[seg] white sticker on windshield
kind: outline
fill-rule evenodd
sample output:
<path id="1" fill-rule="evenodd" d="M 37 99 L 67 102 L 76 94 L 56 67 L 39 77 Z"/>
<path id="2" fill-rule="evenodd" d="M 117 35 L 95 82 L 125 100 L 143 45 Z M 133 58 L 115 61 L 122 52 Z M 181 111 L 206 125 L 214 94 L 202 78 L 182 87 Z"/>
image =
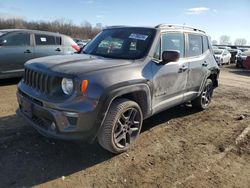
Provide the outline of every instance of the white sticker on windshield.
<path id="1" fill-rule="evenodd" d="M 42 37 L 40 38 L 41 42 L 46 42 L 47 41 L 45 37 Z"/>
<path id="2" fill-rule="evenodd" d="M 148 37 L 148 35 L 139 34 L 133 33 L 128 37 L 132 39 L 142 40 L 146 40 Z"/>

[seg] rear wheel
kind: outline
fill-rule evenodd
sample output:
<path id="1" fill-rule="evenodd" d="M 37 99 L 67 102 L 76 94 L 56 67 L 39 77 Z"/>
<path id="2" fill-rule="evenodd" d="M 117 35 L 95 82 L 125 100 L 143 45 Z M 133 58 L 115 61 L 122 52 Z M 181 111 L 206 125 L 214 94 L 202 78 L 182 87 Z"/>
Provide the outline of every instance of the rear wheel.
<path id="1" fill-rule="evenodd" d="M 211 79 L 207 79 L 204 87 L 199 97 L 198 97 L 192 101 L 191 102 L 193 107 L 198 109 L 202 110 L 206 109 L 209 105 L 212 99 L 213 91 L 214 88 L 213 83 Z"/>
<path id="2" fill-rule="evenodd" d="M 104 121 L 103 125 L 98 135 L 98 141 L 101 146 L 109 151 L 113 153 L 121 153 L 127 150 L 129 147 L 135 140 L 139 134 L 142 126 L 143 117 L 141 109 L 137 103 L 133 101 L 125 99 L 118 99 L 113 102 Z"/>

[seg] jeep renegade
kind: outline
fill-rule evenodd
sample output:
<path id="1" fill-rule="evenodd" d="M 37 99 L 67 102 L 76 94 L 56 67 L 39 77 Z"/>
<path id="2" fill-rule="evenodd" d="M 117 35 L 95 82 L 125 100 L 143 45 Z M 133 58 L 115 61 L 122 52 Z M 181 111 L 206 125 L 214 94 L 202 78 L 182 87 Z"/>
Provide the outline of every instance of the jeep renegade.
<path id="1" fill-rule="evenodd" d="M 26 63 L 24 76 L 18 85 L 17 97 L 20 107 L 17 112 L 21 115 L 39 132 L 48 137 L 69 140 L 79 140 L 84 139 L 90 141 L 97 139 L 100 145 L 111 152 L 118 153 L 126 151 L 139 135 L 142 126 L 143 120 L 155 114 L 177 105 L 191 101 L 193 107 L 203 110 L 210 104 L 214 88 L 218 86 L 219 69 L 215 60 L 209 38 L 204 31 L 194 28 L 183 26 L 162 24 L 155 27 L 138 27 L 116 26 L 106 28 L 100 33 L 83 49 L 82 54 L 44 57 L 31 60 Z"/>

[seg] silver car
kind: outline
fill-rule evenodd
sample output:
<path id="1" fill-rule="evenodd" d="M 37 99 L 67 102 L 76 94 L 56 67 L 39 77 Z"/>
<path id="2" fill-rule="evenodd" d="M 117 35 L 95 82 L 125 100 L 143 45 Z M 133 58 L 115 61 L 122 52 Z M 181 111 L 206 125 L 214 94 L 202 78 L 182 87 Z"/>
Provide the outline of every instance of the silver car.
<path id="1" fill-rule="evenodd" d="M 24 69 L 24 63 L 29 60 L 35 58 L 47 56 L 52 55 L 56 55 L 71 54 L 79 51 L 80 49 L 78 45 L 68 36 L 57 33 L 48 32 L 42 31 L 18 29 L 10 29 L 6 30 L 0 30 L 0 79 L 13 77 L 17 77 L 22 76 Z"/>

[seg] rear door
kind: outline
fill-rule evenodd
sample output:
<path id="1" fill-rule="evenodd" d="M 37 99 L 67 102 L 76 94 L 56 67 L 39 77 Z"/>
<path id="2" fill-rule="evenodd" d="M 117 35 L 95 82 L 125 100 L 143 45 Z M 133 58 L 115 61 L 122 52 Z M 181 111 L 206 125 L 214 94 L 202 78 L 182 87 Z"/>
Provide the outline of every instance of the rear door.
<path id="1" fill-rule="evenodd" d="M 158 48 L 156 53 L 155 58 L 159 58 L 160 62 L 160 57 L 163 51 L 176 50 L 180 52 L 180 60 L 176 62 L 170 62 L 164 65 L 157 63 L 152 63 L 152 72 L 153 78 L 152 80 L 154 88 L 154 92 L 152 104 L 153 106 L 153 113 L 156 113 L 170 107 L 174 106 L 183 102 L 183 95 L 186 89 L 186 86 L 188 74 L 188 64 L 185 58 L 185 38 L 183 32 L 168 32 L 163 34 L 162 33 L 161 41 L 162 41 Z"/>
<path id="2" fill-rule="evenodd" d="M 207 37 L 202 35 L 190 33 L 188 33 L 187 35 L 186 33 L 187 45 L 187 55 L 189 67 L 189 71 L 187 85 L 187 90 L 185 94 L 185 101 L 193 98 L 196 97 L 208 72 L 209 63 L 211 60 L 210 58 L 211 54 L 209 50 L 209 45 Z"/>
<path id="3" fill-rule="evenodd" d="M 3 43 L 0 47 L 0 73 L 10 74 L 15 73 L 22 72 L 24 68 L 24 63 L 29 60 L 33 58 L 34 58 L 34 48 L 31 44 L 31 34 L 29 33 L 16 32 L 14 33 L 7 34 L 2 37 Z"/>
<path id="4" fill-rule="evenodd" d="M 59 55 L 63 54 L 62 41 L 61 37 L 59 36 L 48 35 L 42 34 L 34 34 L 35 42 L 35 56 L 36 58 L 41 57 L 53 55 Z"/>

